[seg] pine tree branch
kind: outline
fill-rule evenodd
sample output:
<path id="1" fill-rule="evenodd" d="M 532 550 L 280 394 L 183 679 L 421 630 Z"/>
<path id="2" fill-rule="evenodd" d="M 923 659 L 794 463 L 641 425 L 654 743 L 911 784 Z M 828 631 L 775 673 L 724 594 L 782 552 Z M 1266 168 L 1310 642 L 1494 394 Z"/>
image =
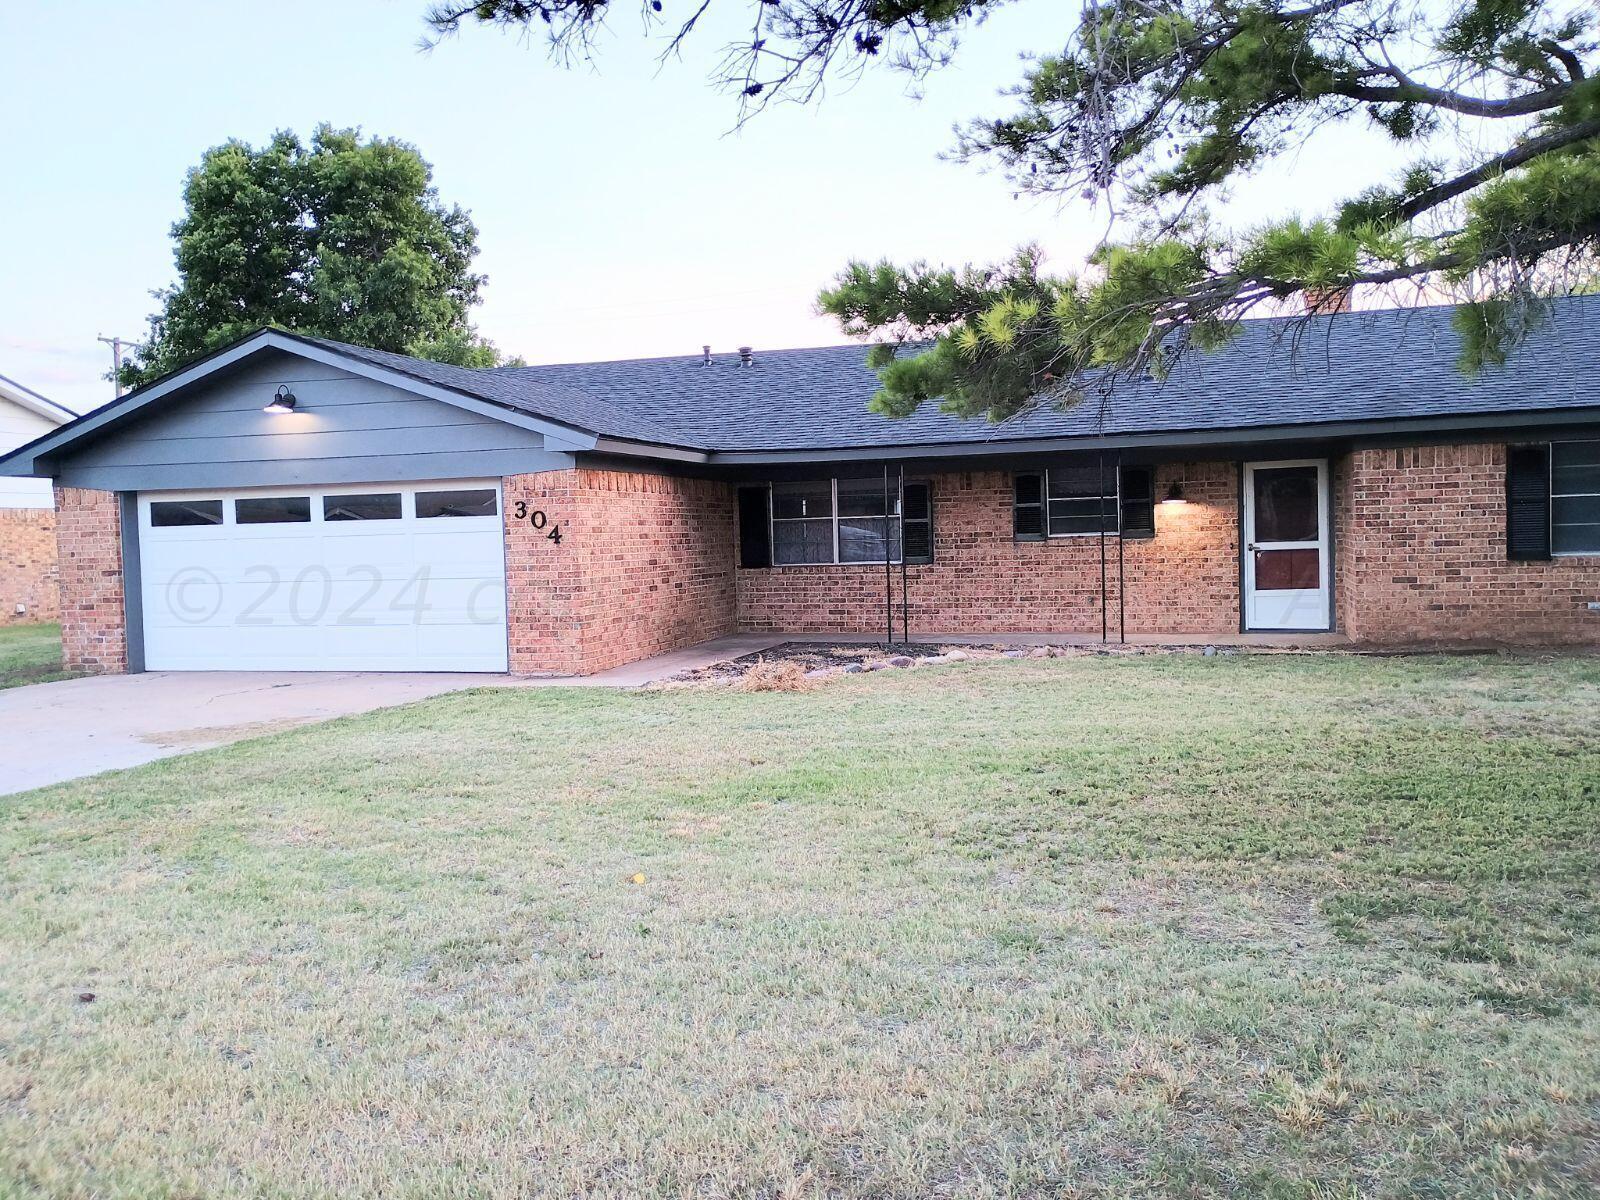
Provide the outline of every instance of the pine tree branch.
<path id="1" fill-rule="evenodd" d="M 1377 68 L 1378 72 L 1398 81 L 1394 87 L 1335 81 L 1331 89 L 1336 94 L 1372 103 L 1420 103 L 1465 115 L 1489 118 L 1507 118 L 1531 115 L 1561 107 L 1571 96 L 1574 84 L 1568 83 L 1503 99 L 1485 99 L 1417 83 L 1392 65 Z"/>
<path id="2" fill-rule="evenodd" d="M 1395 217 L 1407 221 L 1477 186 L 1489 178 L 1515 168 L 1560 148 L 1594 138 L 1600 138 L 1600 117 L 1574 126 L 1562 128 L 1524 142 L 1468 171 L 1418 194 L 1396 208 Z"/>

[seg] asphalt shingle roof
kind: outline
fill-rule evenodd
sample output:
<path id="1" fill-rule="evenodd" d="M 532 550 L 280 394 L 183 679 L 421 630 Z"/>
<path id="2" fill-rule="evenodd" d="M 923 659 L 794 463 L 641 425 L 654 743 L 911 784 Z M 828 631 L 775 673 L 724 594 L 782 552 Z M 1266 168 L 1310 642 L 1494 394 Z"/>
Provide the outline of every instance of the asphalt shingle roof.
<path id="1" fill-rule="evenodd" d="M 932 402 L 912 417 L 898 420 L 878 416 L 865 407 L 879 385 L 860 345 L 798 350 L 757 350 L 753 367 L 741 368 L 737 354 L 717 355 L 707 367 L 700 356 L 484 369 L 450 367 L 332 342 L 324 345 L 469 395 L 606 436 L 716 451 L 830 450 L 949 443 L 991 444 L 1030 439 L 1187 432 L 1600 407 L 1600 295 L 1558 300 L 1553 315 L 1505 364 L 1472 378 L 1457 368 L 1459 345 L 1448 307 L 1346 313 L 1309 320 L 1249 320 L 1234 343 L 1216 354 L 1192 353 L 1167 379 L 1120 387 L 1102 404 L 1098 399 L 1065 408 L 1047 406 L 1000 425 L 948 416 Z"/>

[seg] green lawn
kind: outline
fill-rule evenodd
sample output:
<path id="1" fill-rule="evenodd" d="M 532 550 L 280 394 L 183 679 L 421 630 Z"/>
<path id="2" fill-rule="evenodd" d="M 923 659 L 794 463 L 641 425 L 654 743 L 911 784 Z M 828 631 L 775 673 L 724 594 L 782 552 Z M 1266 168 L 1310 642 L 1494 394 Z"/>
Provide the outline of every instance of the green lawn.
<path id="1" fill-rule="evenodd" d="M 464 693 L 0 801 L 0 1195 L 96 1197 L 949 1196 L 1582 1197 L 1600 1186 L 1600 661 L 1182 656 L 1005 661 L 848 677 L 808 694 L 558 689 Z"/>
<path id="2" fill-rule="evenodd" d="M 67 678 L 70 674 L 62 670 L 60 624 L 29 624 L 24 625 L 0 626 L 0 689 Z"/>

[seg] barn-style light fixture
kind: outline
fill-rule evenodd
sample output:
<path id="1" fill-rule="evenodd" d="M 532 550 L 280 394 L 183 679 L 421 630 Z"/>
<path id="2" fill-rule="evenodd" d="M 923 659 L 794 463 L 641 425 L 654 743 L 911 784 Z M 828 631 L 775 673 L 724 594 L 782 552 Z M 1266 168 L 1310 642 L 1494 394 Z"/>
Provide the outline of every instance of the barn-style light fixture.
<path id="1" fill-rule="evenodd" d="M 1185 496 L 1180 482 L 1174 481 L 1170 486 L 1166 495 L 1161 502 L 1164 505 L 1180 505 L 1187 504 L 1188 500 Z"/>
<path id="2" fill-rule="evenodd" d="M 296 396 L 289 390 L 288 385 L 279 385 L 272 400 L 263 408 L 263 412 L 274 413 L 291 413 L 295 411 L 297 400 Z"/>

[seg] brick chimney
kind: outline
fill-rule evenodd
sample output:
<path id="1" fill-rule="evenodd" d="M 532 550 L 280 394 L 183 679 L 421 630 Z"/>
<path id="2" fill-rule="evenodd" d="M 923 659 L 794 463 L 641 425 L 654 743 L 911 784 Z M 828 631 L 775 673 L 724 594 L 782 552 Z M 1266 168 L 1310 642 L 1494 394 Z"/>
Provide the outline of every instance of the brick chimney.
<path id="1" fill-rule="evenodd" d="M 1308 287 L 1302 292 L 1306 313 L 1314 315 L 1324 315 L 1350 311 L 1353 289 L 1347 285 L 1343 287 Z"/>

